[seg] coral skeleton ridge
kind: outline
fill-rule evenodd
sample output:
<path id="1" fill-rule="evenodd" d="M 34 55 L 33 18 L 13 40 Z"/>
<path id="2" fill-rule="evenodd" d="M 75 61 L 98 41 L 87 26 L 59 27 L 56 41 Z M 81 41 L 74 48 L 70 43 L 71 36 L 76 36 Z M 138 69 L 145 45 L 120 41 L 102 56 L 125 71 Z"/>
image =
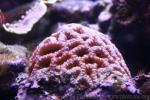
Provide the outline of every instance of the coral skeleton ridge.
<path id="1" fill-rule="evenodd" d="M 92 87 L 90 88 L 96 87 L 102 82 L 112 82 L 112 83 L 116 82 L 114 75 L 115 76 L 116 75 L 121 76 L 124 80 L 131 78 L 130 73 L 124 61 L 122 56 L 116 47 L 111 42 L 107 36 L 101 33 L 78 24 L 67 24 L 69 25 L 64 25 L 61 30 L 57 32 L 48 37 L 40 43 L 33 53 L 30 59 L 30 66 L 28 70 L 31 74 L 35 71 L 41 69 L 46 68 L 50 71 L 56 72 L 59 75 L 67 75 L 71 76 L 70 79 L 70 83 L 75 85 L 80 88 L 87 88 L 87 86 Z"/>

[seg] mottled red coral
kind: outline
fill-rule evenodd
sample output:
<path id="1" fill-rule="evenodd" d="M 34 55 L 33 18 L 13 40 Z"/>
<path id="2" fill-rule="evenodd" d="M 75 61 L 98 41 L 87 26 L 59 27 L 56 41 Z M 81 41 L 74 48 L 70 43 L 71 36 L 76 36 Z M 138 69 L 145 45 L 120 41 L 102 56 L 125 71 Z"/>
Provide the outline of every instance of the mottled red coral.
<path id="1" fill-rule="evenodd" d="M 33 53 L 30 59 L 31 64 L 29 68 L 29 72 L 32 73 L 32 71 L 44 68 L 48 68 L 50 71 L 54 71 L 59 73 L 60 75 L 63 74 L 71 75 L 71 80 L 70 78 L 71 83 L 76 85 L 80 87 L 90 86 L 94 87 L 101 82 L 105 80 L 115 80 L 114 76 L 117 75 L 122 76 L 122 78 L 130 78 L 130 73 L 124 61 L 122 56 L 114 44 L 112 44 L 107 36 L 101 33 L 78 24 L 67 24 L 69 25 L 64 25 L 61 30 L 53 34 L 49 37 L 42 41 Z"/>

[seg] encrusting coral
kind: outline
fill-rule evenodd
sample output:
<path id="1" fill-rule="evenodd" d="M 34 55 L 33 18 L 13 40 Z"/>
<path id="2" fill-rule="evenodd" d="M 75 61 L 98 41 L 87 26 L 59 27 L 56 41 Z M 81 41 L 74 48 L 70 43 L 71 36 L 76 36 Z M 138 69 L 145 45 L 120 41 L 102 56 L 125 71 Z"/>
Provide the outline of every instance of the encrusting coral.
<path id="1" fill-rule="evenodd" d="M 35 90 L 40 89 L 39 91 L 45 91 L 39 93 L 50 94 L 52 99 L 54 94 L 59 97 L 64 98 L 70 96 L 75 93 L 76 90 L 82 91 L 80 94 L 81 96 L 83 91 L 91 91 L 96 88 L 97 88 L 101 85 L 107 85 L 107 83 L 113 84 L 118 82 L 119 79 L 122 82 L 126 81 L 131 78 L 130 73 L 124 61 L 122 56 L 118 50 L 115 45 L 110 42 L 109 37 L 101 33 L 78 24 L 69 24 L 63 26 L 59 31 L 55 33 L 43 40 L 35 50 L 29 60 L 30 64 L 29 68 L 27 70 L 29 74 L 22 74 L 18 77 L 24 77 L 22 78 L 18 78 L 16 82 L 20 84 L 19 87 L 17 98 L 23 99 L 32 97 L 32 92 L 29 97 L 28 93 Z M 37 93 L 36 97 L 40 94 L 34 91 Z"/>

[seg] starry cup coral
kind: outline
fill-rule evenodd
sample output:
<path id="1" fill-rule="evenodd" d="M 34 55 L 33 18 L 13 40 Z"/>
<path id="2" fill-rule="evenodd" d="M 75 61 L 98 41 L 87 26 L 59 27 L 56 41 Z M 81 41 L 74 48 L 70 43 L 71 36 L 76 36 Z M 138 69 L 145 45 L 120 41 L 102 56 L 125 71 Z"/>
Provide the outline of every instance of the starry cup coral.
<path id="1" fill-rule="evenodd" d="M 38 47 L 35 50 L 30 58 L 30 65 L 28 70 L 30 74 L 35 73 L 33 72 L 44 68 L 48 69 L 48 71 L 51 71 L 57 73 L 57 75 L 69 75 L 70 77 L 70 83 L 75 85 L 76 86 L 80 89 L 88 88 L 92 88 L 97 87 L 100 83 L 105 82 L 114 82 L 116 81 L 115 76 L 121 76 L 123 80 L 124 79 L 129 79 L 131 76 L 122 56 L 116 47 L 111 42 L 107 36 L 101 33 L 78 24 L 67 24 L 69 25 L 64 25 L 61 30 L 57 32 L 48 37 L 40 43 Z"/>

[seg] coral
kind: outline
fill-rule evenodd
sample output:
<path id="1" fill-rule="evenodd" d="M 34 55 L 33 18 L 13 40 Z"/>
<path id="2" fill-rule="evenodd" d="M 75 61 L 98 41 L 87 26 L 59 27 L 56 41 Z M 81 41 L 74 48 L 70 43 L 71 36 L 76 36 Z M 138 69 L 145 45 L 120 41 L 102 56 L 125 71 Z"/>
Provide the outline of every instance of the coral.
<path id="1" fill-rule="evenodd" d="M 30 66 L 28 70 L 31 73 L 36 70 L 38 70 L 44 68 L 48 68 L 48 69 L 59 73 L 60 74 L 66 74 L 71 75 L 71 80 L 70 78 L 71 83 L 83 88 L 88 86 L 93 87 L 97 86 L 100 82 L 107 80 L 108 81 L 114 81 L 112 73 L 114 73 L 123 77 L 124 78 L 130 78 L 130 73 L 121 55 L 117 49 L 110 41 L 107 36 L 103 35 L 103 34 L 83 26 L 76 24 L 70 24 L 68 25 L 64 25 L 61 30 L 53 34 L 49 37 L 42 41 L 33 53 L 30 59 Z"/>
<path id="2" fill-rule="evenodd" d="M 5 21 L 7 22 L 5 23 L 3 23 L 3 28 L 7 31 L 11 33 L 20 34 L 26 34 L 30 31 L 31 31 L 34 25 L 44 16 L 47 11 L 47 4 L 50 5 L 51 5 L 57 2 L 58 1 L 60 0 L 36 0 L 30 3 L 26 4 L 23 4 L 25 5 L 19 7 L 15 9 L 14 10 L 12 14 L 12 12 L 8 12 L 6 13 L 10 16 L 6 16 L 9 17 L 6 19 L 14 19 L 10 22 Z M 18 12 L 21 13 L 20 15 L 21 19 L 20 17 L 18 21 L 18 18 L 16 21 L 16 18 L 10 18 L 13 17 L 18 17 Z M 17 14 L 14 14 L 15 13 Z"/>
<path id="3" fill-rule="evenodd" d="M 99 1 L 101 5 L 104 5 L 104 8 L 100 13 L 98 17 L 98 21 L 99 27 L 102 29 L 100 31 L 104 33 L 105 33 L 110 29 L 108 29 L 110 25 L 112 17 L 114 16 L 112 16 L 113 14 L 112 9 L 113 5 L 112 0 L 101 0 Z"/>
<path id="4" fill-rule="evenodd" d="M 57 77 L 55 77 L 54 78 L 53 73 L 49 72 L 48 73 L 46 68 L 45 70 L 44 68 L 40 70 L 34 72 L 34 74 L 30 75 L 30 78 L 29 75 L 26 73 L 24 73 L 20 74 L 18 78 L 16 78 L 16 82 L 19 86 L 18 92 L 16 98 L 18 100 L 25 100 L 29 99 L 34 100 L 59 100 L 57 96 L 57 95 L 55 97 L 55 94 L 65 94 L 63 92 L 65 91 L 55 91 L 54 87 L 55 88 L 59 88 L 57 83 L 56 84 Z M 64 86 L 60 88 L 65 89 L 67 89 Z M 55 83 L 55 87 L 54 85 Z M 52 79 L 54 80 L 51 80 Z"/>
<path id="5" fill-rule="evenodd" d="M 21 0 L 23 1 L 17 0 L 12 0 L 14 1 L 6 0 L 1 0 L 0 7 L 1 10 L 5 12 L 6 12 L 15 8 L 21 5 L 32 2 L 33 1 L 35 0 Z"/>
<path id="6" fill-rule="evenodd" d="M 142 95 L 146 95 L 150 94 L 150 73 L 146 74 L 141 74 L 134 77 L 133 79 L 135 82 L 136 88 L 138 89 L 138 93 Z"/>
<path id="7" fill-rule="evenodd" d="M 9 32 L 14 33 L 20 34 L 24 34 L 31 30 L 34 24 L 46 13 L 47 9 L 47 8 L 43 1 L 39 0 L 41 1 L 37 0 L 38 1 L 30 5 L 32 6 L 27 12 L 26 10 L 26 15 L 22 15 L 21 19 L 18 21 L 14 21 L 11 23 L 9 23 L 3 24 L 4 29 Z M 33 20 L 30 20 L 31 19 Z"/>
<path id="8" fill-rule="evenodd" d="M 149 51 L 150 49 L 150 33 L 149 29 L 150 25 L 150 14 L 149 16 L 150 8 L 150 1 L 148 0 L 145 1 L 141 0 L 112 0 L 113 4 L 113 8 L 112 6 L 111 10 L 115 11 L 111 14 L 113 14 L 107 32 L 109 32 L 111 34 L 112 40 L 116 45 L 124 57 L 124 58 L 126 61 L 126 63 L 131 67 L 129 68 L 132 73 L 132 75 L 136 75 L 136 74 L 140 69 L 144 69 L 147 72 L 149 72 L 150 70 L 149 66 L 150 62 L 149 63 L 150 55 Z M 141 66 L 145 66 L 144 68 Z M 138 7 L 138 11 L 137 9 Z"/>
<path id="9" fill-rule="evenodd" d="M 5 17 L 1 10 L 0 11 L 0 26 L 4 23 L 5 19 Z"/>
<path id="10" fill-rule="evenodd" d="M 12 45 L 14 46 L 10 45 L 5 45 L 2 43 L 0 43 L 0 76 L 4 74 L 9 72 L 10 71 L 18 71 L 16 70 L 20 71 L 18 70 L 22 71 L 20 70 L 24 71 L 23 70 L 27 64 L 28 51 L 25 47 L 17 45 Z M 14 68 L 11 68 L 12 67 Z"/>
<path id="11" fill-rule="evenodd" d="M 30 63 L 28 69 L 27 68 L 28 73 L 24 73 L 20 74 L 18 78 L 16 78 L 16 83 L 15 83 L 18 87 L 18 91 L 16 99 L 23 100 L 30 99 L 34 100 L 39 99 L 55 99 L 53 100 L 62 99 L 66 100 L 71 99 L 77 99 L 97 98 L 101 98 L 100 94 L 101 95 L 110 94 L 105 92 L 109 91 L 102 88 L 103 87 L 114 87 L 114 89 L 121 90 L 125 82 L 126 82 L 131 78 L 130 73 L 121 55 L 115 46 L 110 42 L 109 37 L 97 31 L 88 28 L 79 24 L 65 24 L 55 33 L 45 39 L 40 43 L 32 54 L 29 60 Z"/>
<path id="12" fill-rule="evenodd" d="M 16 91 L 17 90 L 13 88 L 12 85 L 14 82 L 19 73 L 24 72 L 25 68 L 28 64 L 28 53 L 29 53 L 27 49 L 25 47 L 18 45 L 6 45 L 0 42 L 0 98 L 3 99 L 9 98 L 9 100 L 15 96 Z M 10 96 L 5 96 L 8 95 Z"/>
<path id="13" fill-rule="evenodd" d="M 54 23 L 56 23 L 60 21 L 61 22 L 65 22 L 72 23 L 76 22 L 76 23 L 85 20 L 83 21 L 88 21 L 92 23 L 95 22 L 96 22 L 98 14 L 99 14 L 99 11 L 102 11 L 100 10 L 104 8 L 96 1 L 94 2 L 95 1 L 85 0 L 65 0 L 59 3 L 54 4 L 52 8 L 51 16 L 50 17 Z"/>
<path id="14" fill-rule="evenodd" d="M 111 95 L 112 96 L 118 93 L 120 93 L 121 96 L 122 92 L 124 94 L 128 92 L 128 94 L 133 94 L 135 90 L 135 88 L 132 83 L 133 82 L 127 83 L 125 83 L 129 81 L 124 81 L 122 76 L 117 76 L 116 74 L 116 80 L 117 80 L 114 84 L 110 82 L 104 82 L 97 87 L 92 89 L 89 88 L 91 87 L 86 87 L 86 90 L 80 90 L 71 84 L 69 80 L 71 78 L 68 76 L 64 75 L 60 75 L 53 71 L 50 71 L 50 70 L 46 68 L 42 68 L 33 72 L 29 75 L 30 74 L 24 73 L 20 74 L 18 78 L 16 78 L 16 84 L 19 86 L 18 91 L 16 98 L 18 100 L 25 100 L 30 99 L 35 100 L 40 99 L 45 100 L 49 99 L 56 100 L 62 99 L 67 100 L 72 100 L 91 99 L 98 100 L 103 98 L 101 97 L 108 98 L 107 95 Z M 129 91 L 130 90 L 134 91 L 133 92 L 133 93 Z M 121 90 L 124 89 L 126 90 Z"/>

